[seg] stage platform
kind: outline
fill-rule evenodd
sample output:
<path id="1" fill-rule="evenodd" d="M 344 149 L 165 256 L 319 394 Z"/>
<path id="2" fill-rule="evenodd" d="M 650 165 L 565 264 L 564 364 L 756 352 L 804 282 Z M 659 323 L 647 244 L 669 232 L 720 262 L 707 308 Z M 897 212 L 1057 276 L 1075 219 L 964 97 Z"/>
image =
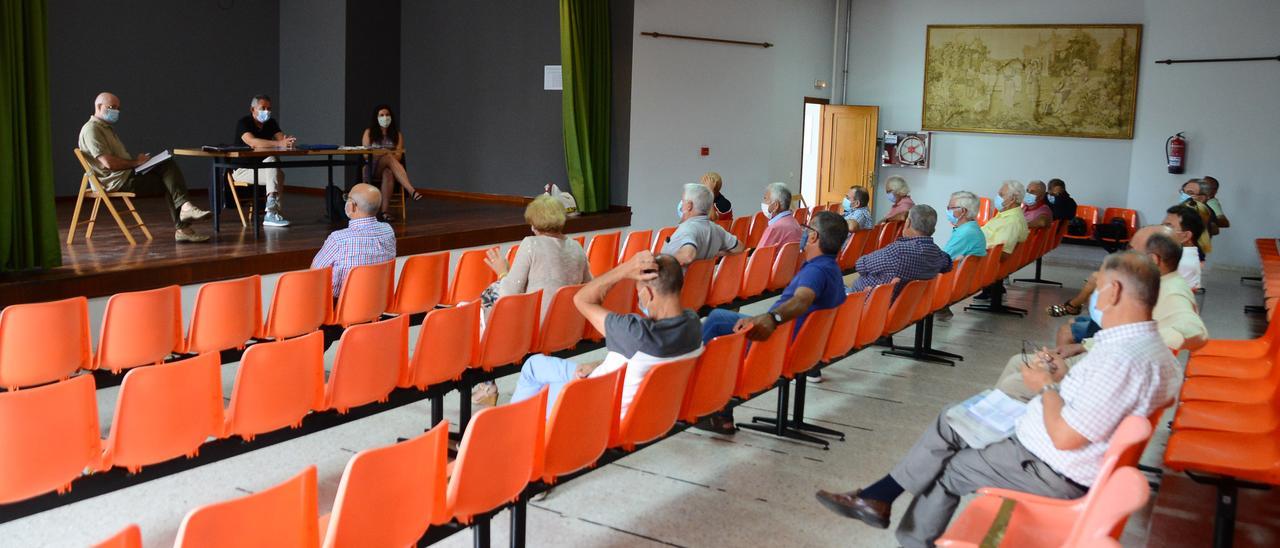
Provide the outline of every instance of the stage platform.
<path id="1" fill-rule="evenodd" d="M 74 202 L 60 199 L 57 206 L 63 267 L 42 271 L 0 273 L 0 308 L 17 303 L 44 301 L 78 296 L 95 297 L 174 284 L 182 285 L 307 268 L 329 233 L 346 222 L 331 226 L 324 218 L 324 201 L 321 193 L 289 189 L 282 204 L 291 226 L 284 228 L 264 227 L 262 236 L 255 240 L 252 227 L 242 227 L 235 209 L 221 211 L 222 232 L 204 244 L 179 244 L 174 242 L 172 225 L 160 197 L 142 197 L 134 201 L 155 238 L 148 243 L 135 228 L 136 246 L 130 246 L 104 207 L 100 212 L 91 242 L 85 240 L 81 223 L 74 244 L 65 244 Z M 394 222 L 398 255 L 403 256 L 517 240 L 531 234 L 522 214 L 529 198 L 446 191 L 429 191 L 429 195 L 408 205 L 407 219 Z M 583 215 L 569 220 L 565 232 L 574 233 L 630 226 L 630 208 L 616 206 L 608 212 Z M 201 233 L 212 234 L 212 224 L 206 220 L 195 225 Z M 192 199 L 203 207 L 208 203 L 203 193 L 193 192 Z"/>

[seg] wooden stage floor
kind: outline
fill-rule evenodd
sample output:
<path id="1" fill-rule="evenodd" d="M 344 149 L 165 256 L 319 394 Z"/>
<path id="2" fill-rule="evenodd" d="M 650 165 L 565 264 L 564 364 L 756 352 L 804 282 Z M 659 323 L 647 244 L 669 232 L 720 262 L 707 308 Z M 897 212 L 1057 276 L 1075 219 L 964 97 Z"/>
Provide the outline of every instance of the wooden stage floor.
<path id="1" fill-rule="evenodd" d="M 148 243 L 135 228 L 136 246 L 130 246 L 104 208 L 100 212 L 92 241 L 85 241 L 81 223 L 74 244 L 65 244 L 74 202 L 61 200 L 57 205 L 64 266 L 52 270 L 0 274 L 0 309 L 10 304 L 51 300 L 76 296 L 94 297 L 173 284 L 182 285 L 307 268 L 328 234 L 346 223 L 332 226 L 324 219 L 322 195 L 292 191 L 281 204 L 292 225 L 286 228 L 263 227 L 262 238 L 255 240 L 252 228 L 242 227 L 234 209 L 221 211 L 222 232 L 204 244 L 175 244 L 171 222 L 159 196 L 140 198 L 134 201 L 155 238 Z M 409 203 L 408 220 L 394 223 L 398 255 L 403 256 L 517 240 L 531 233 L 523 218 L 525 198 L 438 191 L 419 201 Z M 609 212 L 585 215 L 570 220 L 565 231 L 573 233 L 624 227 L 630 225 L 630 208 L 616 206 Z M 194 225 L 201 233 L 212 234 L 212 223 L 203 221 Z M 193 193 L 192 199 L 204 208 L 208 201 L 202 193 Z"/>

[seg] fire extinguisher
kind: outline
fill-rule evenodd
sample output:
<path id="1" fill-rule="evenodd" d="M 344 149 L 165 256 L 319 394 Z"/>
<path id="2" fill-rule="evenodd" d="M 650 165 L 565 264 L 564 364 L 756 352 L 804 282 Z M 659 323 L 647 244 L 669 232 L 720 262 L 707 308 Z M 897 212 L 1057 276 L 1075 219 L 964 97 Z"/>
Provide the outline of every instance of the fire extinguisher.
<path id="1" fill-rule="evenodd" d="M 1179 132 L 1166 141 L 1166 157 L 1169 174 L 1182 174 L 1185 169 L 1185 162 L 1187 143 L 1183 132 Z"/>

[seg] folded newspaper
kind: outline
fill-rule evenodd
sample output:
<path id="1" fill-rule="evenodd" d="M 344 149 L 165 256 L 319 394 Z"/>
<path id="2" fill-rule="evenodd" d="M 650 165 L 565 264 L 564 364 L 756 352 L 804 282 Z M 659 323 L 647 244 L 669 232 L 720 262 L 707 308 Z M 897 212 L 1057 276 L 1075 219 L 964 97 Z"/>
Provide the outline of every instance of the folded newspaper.
<path id="1" fill-rule="evenodd" d="M 1018 420 L 1026 411 L 1026 404 L 1011 398 L 1002 391 L 988 389 L 950 408 L 945 415 L 948 423 L 965 441 L 971 448 L 980 449 L 1009 437 L 1013 434 Z"/>

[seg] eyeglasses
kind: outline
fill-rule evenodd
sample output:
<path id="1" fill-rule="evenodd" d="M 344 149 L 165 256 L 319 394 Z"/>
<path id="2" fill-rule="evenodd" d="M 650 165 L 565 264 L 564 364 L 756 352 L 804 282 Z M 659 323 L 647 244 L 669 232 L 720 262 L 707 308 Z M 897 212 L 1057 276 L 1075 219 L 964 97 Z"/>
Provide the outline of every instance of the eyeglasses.
<path id="1" fill-rule="evenodd" d="M 1024 366 L 1029 368 L 1032 367 L 1032 359 L 1029 357 L 1034 357 L 1038 350 L 1038 346 L 1028 340 L 1024 339 L 1022 341 L 1022 347 L 1020 356 Z"/>

